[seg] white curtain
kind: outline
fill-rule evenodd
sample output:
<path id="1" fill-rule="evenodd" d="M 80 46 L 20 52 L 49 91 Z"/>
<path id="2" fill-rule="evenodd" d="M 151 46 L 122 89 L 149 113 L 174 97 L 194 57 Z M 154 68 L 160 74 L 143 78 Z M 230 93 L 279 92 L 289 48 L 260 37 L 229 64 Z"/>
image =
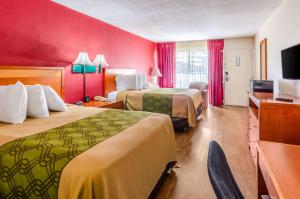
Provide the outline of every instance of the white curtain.
<path id="1" fill-rule="evenodd" d="M 208 56 L 207 41 L 194 41 L 190 42 L 177 42 L 176 45 L 176 88 L 188 88 L 189 84 L 193 82 L 208 82 Z"/>

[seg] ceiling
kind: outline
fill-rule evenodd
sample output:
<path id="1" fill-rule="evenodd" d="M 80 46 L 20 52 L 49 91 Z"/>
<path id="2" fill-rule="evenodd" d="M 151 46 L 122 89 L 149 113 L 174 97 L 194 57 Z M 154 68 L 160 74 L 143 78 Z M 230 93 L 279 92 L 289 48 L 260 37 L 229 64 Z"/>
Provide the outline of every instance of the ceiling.
<path id="1" fill-rule="evenodd" d="M 101 20 L 125 30 L 153 41 L 173 41 L 196 40 L 224 38 L 240 37 L 247 36 L 254 36 L 261 26 L 272 12 L 278 7 L 283 0 L 53 0 L 58 3 L 87 15 Z"/>

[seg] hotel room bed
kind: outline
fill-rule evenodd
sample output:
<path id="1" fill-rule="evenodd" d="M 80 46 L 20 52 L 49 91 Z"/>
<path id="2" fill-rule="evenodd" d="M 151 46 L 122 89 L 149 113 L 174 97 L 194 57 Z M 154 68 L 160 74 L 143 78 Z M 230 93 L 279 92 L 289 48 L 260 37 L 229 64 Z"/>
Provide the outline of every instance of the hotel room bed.
<path id="1" fill-rule="evenodd" d="M 174 132 L 171 120 L 167 115 L 142 112 L 94 108 L 68 105 L 69 112 L 50 112 L 50 118 L 27 118 L 23 124 L 10 124 L 0 123 L 0 198 L 59 198 L 66 199 L 83 198 L 87 199 L 102 198 L 146 198 L 150 195 L 164 173 L 176 163 L 176 145 Z M 50 85 L 62 98 L 64 93 L 63 86 L 63 68 L 53 67 L 2 66 L 0 70 L 0 85 L 12 84 L 21 80 L 25 85 L 40 84 Z"/>
<path id="2" fill-rule="evenodd" d="M 153 89 L 147 89 L 139 90 L 133 91 L 133 90 L 114 92 L 108 94 L 109 99 L 111 99 L 113 94 L 115 96 L 115 100 L 123 100 L 125 105 L 126 109 L 136 111 L 145 111 L 161 113 L 167 114 L 173 118 L 186 118 L 189 126 L 194 127 L 196 126 L 196 120 L 199 111 L 198 107 L 200 107 L 202 103 L 202 98 L 201 94 L 198 90 L 192 89 L 171 89 L 167 88 Z"/>
<path id="3" fill-rule="evenodd" d="M 24 195 L 28 194 L 35 189 L 53 198 L 57 194 L 59 198 L 103 198 L 147 198 L 155 186 L 165 169 L 168 163 L 176 161 L 176 146 L 172 124 L 169 118 L 165 115 L 161 114 L 134 112 L 127 112 L 120 110 L 109 110 L 94 108 L 87 108 L 73 105 L 69 107 L 70 112 L 51 113 L 50 118 L 28 119 L 23 124 L 13 125 L 0 123 L 0 158 L 1 166 L 0 195 L 6 193 L 15 198 L 19 195 Z M 55 133 L 60 133 L 60 138 L 66 136 L 71 126 L 76 127 L 71 130 L 78 129 L 76 133 L 83 136 L 92 132 L 81 132 L 86 130 L 81 124 L 76 121 L 91 117 L 96 114 L 107 114 L 108 111 L 112 112 L 112 117 L 103 118 L 109 123 L 98 126 L 98 133 L 108 133 L 104 125 L 119 128 L 121 120 L 125 120 L 132 116 L 136 118 L 142 116 L 138 120 L 117 134 L 94 145 L 81 153 L 74 149 L 68 151 L 70 160 L 63 168 L 60 177 L 47 176 L 40 178 L 26 178 L 20 176 L 22 171 L 21 167 L 28 168 L 25 163 L 21 165 L 8 167 L 12 164 L 18 165 L 17 157 L 25 161 L 26 157 L 31 156 L 27 152 L 12 156 L 7 155 L 3 151 L 15 151 L 22 150 L 21 143 L 22 138 L 38 134 L 44 136 L 43 132 L 74 122 L 72 125 L 66 127 L 67 130 L 56 129 Z M 43 162 L 42 154 L 50 152 L 48 157 L 59 157 L 59 152 L 52 152 L 46 139 L 41 139 L 45 147 L 39 148 L 42 152 L 37 161 Z M 55 172 L 49 172 L 56 169 L 56 164 L 50 162 L 47 171 L 56 176 L 60 175 L 59 169 Z M 70 147 L 77 146 L 77 143 L 71 138 L 64 138 L 64 142 Z M 19 177 L 20 179 L 15 179 L 14 184 L 22 180 L 24 190 L 15 188 L 18 184 L 12 185 L 12 178 Z M 40 170 L 31 162 L 31 170 L 36 172 Z M 17 139 L 20 140 L 9 146 L 6 144 Z M 48 194 L 47 188 L 53 182 L 55 182 Z M 33 187 L 26 187 L 34 183 Z M 29 175 L 38 175 L 38 173 L 34 173 Z M 44 182 L 38 181 L 45 178 Z M 7 184 L 10 184 L 10 188 L 7 188 Z M 59 188 L 56 193 L 55 188 Z M 119 119 L 115 118 L 117 114 Z M 93 142 L 92 138 L 89 142 Z"/>
<path id="4" fill-rule="evenodd" d="M 169 115 L 172 119 L 175 128 L 180 130 L 186 127 L 195 127 L 197 122 L 197 118 L 201 112 L 202 99 L 201 92 L 195 89 L 183 89 L 167 88 L 134 90 L 116 91 L 117 86 L 116 83 L 116 77 L 119 75 L 131 75 L 136 73 L 135 69 L 105 68 L 105 79 L 104 85 L 105 95 L 111 100 L 124 100 L 125 108 L 129 110 L 140 111 L 146 111 L 159 113 L 163 113 Z"/>

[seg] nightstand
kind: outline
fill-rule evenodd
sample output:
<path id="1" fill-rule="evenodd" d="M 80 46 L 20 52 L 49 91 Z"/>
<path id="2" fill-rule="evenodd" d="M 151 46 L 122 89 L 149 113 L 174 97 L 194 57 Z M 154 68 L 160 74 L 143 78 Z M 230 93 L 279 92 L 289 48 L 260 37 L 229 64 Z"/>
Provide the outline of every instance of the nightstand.
<path id="1" fill-rule="evenodd" d="M 108 101 L 104 102 L 96 101 L 89 101 L 91 102 L 83 103 L 82 106 L 89 107 L 106 108 L 121 109 L 125 108 L 124 107 L 123 101 Z"/>

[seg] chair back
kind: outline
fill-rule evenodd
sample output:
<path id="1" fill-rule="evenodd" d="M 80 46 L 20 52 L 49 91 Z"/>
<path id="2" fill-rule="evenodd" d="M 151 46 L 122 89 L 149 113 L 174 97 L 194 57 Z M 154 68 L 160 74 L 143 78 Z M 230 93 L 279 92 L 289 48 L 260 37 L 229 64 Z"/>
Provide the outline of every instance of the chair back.
<path id="1" fill-rule="evenodd" d="M 241 192 L 233 176 L 229 166 L 227 162 L 226 157 L 222 149 L 218 143 L 214 141 L 211 141 L 209 145 L 208 160 L 207 164 L 209 177 L 213 188 L 218 199 L 244 199 L 244 197 Z"/>

